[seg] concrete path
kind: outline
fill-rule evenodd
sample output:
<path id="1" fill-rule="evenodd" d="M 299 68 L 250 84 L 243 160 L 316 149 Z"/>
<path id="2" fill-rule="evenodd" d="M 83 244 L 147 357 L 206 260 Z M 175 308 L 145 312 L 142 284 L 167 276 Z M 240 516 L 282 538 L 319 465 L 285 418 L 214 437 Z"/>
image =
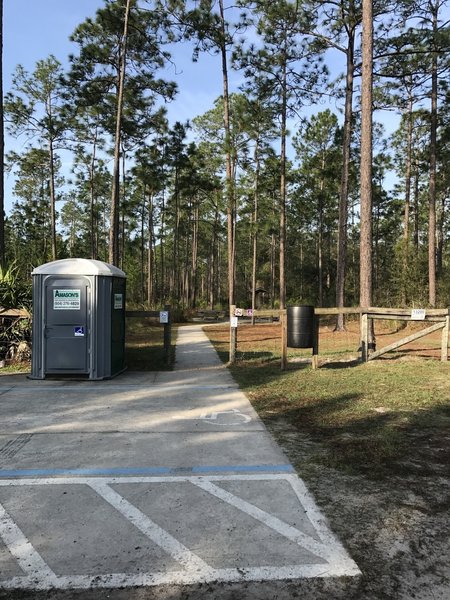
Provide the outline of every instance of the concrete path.
<path id="1" fill-rule="evenodd" d="M 0 589 L 63 590 L 232 582 L 265 581 L 360 574 L 358 568 L 332 533 L 304 486 L 217 355 L 199 325 L 179 328 L 175 371 L 155 373 L 125 373 L 109 382 L 31 381 L 22 376 L 0 377 Z"/>

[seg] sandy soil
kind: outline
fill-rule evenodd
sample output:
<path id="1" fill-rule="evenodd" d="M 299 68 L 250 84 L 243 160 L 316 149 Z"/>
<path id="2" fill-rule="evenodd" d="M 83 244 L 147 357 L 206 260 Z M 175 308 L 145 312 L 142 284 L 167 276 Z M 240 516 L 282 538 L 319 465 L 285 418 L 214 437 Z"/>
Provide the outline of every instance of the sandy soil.
<path id="1" fill-rule="evenodd" d="M 420 469 L 422 457 L 416 459 L 417 475 L 400 476 L 390 477 L 381 481 L 375 481 L 362 476 L 347 476 L 338 471 L 313 464 L 307 460 L 321 451 L 320 446 L 285 423 L 278 422 L 272 425 L 273 432 L 289 457 L 297 466 L 299 475 L 304 478 L 319 505 L 328 518 L 332 528 L 346 547 L 362 571 L 362 576 L 356 588 L 348 582 L 338 582 L 329 591 L 329 598 L 343 598 L 367 600 L 450 600 L 450 478 L 443 473 L 441 460 L 434 462 L 432 455 L 449 448 L 429 448 L 430 454 L 425 476 Z M 312 591 L 300 597 L 310 600 L 317 598 Z M 302 474 L 302 461 L 307 466 Z"/>

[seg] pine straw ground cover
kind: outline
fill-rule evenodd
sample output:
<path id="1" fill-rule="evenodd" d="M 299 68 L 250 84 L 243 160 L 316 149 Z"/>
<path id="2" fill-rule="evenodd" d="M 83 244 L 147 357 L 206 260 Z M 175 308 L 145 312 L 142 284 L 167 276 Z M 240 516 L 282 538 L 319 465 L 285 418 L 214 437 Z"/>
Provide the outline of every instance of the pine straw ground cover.
<path id="1" fill-rule="evenodd" d="M 319 581 L 310 598 L 399 599 L 450 599 L 450 514 L 450 363 L 440 363 L 440 333 L 427 337 L 367 364 L 358 363 L 359 325 L 353 321 L 345 334 L 334 333 L 332 323 L 323 323 L 320 333 L 320 368 L 314 372 L 309 365 L 311 350 L 289 350 L 288 370 L 280 372 L 280 329 L 278 324 L 244 325 L 238 328 L 238 360 L 231 372 L 285 452 L 301 477 L 305 479 L 338 535 L 344 542 L 364 574 L 358 583 L 341 582 L 321 592 Z M 204 329 L 223 359 L 227 360 L 229 329 L 225 326 L 209 326 Z M 410 328 L 399 331 L 391 322 L 389 328 L 377 327 L 377 348 L 412 333 Z"/>

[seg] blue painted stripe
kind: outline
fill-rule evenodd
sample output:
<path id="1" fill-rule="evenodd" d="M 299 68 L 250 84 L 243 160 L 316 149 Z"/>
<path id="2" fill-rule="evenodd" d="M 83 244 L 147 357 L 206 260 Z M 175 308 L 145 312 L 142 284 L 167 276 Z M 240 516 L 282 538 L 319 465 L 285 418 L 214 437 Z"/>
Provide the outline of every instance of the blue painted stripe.
<path id="1" fill-rule="evenodd" d="M 190 474 L 235 472 L 264 473 L 294 472 L 294 468 L 289 464 L 282 464 L 280 465 L 228 465 L 206 466 L 182 467 L 177 468 L 169 467 L 140 467 L 106 468 L 50 469 L 30 469 L 8 470 L 0 470 L 0 478 L 41 477 L 70 476 L 140 476 L 173 475 Z"/>
<path id="2" fill-rule="evenodd" d="M 105 476 L 128 475 L 151 475 L 170 474 L 172 469 L 161 467 L 152 467 L 150 468 L 104 468 L 82 469 L 34 469 L 12 470 L 0 470 L 0 477 L 35 477 L 68 476 Z"/>

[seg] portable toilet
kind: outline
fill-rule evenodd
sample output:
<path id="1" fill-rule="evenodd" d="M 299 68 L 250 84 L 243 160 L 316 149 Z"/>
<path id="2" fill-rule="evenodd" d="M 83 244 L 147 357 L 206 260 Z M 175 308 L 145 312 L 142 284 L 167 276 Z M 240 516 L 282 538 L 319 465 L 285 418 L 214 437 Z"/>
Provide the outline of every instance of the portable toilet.
<path id="1" fill-rule="evenodd" d="M 48 375 L 73 375 L 84 376 L 91 380 L 99 380 L 115 376 L 124 370 L 125 334 L 125 304 L 126 274 L 115 266 L 96 260 L 71 258 L 51 262 L 38 267 L 32 273 L 33 287 L 32 366 L 31 379 L 44 379 Z"/>

